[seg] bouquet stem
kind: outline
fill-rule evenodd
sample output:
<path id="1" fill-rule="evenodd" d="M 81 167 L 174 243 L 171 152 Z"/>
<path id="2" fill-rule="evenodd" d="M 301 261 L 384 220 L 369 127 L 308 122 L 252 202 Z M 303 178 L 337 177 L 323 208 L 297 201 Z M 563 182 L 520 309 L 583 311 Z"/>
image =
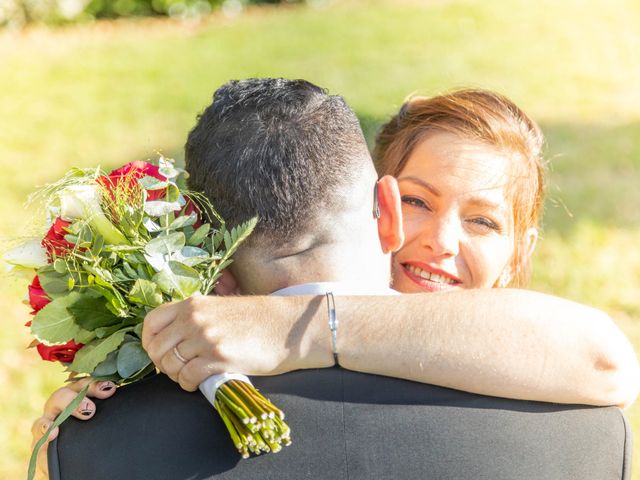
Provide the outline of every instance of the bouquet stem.
<path id="1" fill-rule="evenodd" d="M 271 452 L 275 453 L 281 450 L 283 444 L 286 446 L 291 444 L 290 430 L 284 421 L 284 413 L 274 405 L 249 383 L 241 380 L 232 379 L 224 383 L 217 389 L 213 403 L 228 430 L 234 444 L 243 458 L 248 458 L 251 453 L 258 455 L 262 453 Z"/>

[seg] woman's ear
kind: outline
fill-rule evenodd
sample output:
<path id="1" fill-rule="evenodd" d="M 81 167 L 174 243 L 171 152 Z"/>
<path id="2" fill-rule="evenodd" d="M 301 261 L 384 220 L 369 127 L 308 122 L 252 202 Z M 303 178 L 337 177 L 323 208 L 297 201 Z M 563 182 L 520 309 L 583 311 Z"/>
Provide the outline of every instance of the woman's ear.
<path id="1" fill-rule="evenodd" d="M 376 192 L 375 196 L 378 204 L 378 210 L 376 210 L 376 205 L 374 205 L 374 213 L 379 210 L 378 223 L 378 231 L 381 245 L 384 253 L 394 252 L 401 248 L 404 242 L 404 235 L 402 225 L 402 216 L 401 203 L 398 185 L 396 179 L 390 175 L 386 175 L 379 180 L 376 185 Z"/>

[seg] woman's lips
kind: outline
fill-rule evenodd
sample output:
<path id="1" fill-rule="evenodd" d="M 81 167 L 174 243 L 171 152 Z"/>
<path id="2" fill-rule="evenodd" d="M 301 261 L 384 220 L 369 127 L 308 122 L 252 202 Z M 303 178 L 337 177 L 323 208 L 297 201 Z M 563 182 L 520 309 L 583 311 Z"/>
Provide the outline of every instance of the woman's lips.
<path id="1" fill-rule="evenodd" d="M 403 273 L 413 282 L 425 290 L 431 292 L 451 289 L 461 284 L 460 280 L 449 275 L 442 271 L 418 266 L 410 263 L 403 263 L 401 265 Z"/>

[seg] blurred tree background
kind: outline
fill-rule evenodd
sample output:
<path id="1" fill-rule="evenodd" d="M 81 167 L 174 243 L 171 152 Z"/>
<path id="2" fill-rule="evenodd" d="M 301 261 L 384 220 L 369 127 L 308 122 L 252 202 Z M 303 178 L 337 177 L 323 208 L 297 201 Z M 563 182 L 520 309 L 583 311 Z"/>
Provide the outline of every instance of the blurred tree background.
<path id="1" fill-rule="evenodd" d="M 433 95 L 461 85 L 492 88 L 509 96 L 542 125 L 547 137 L 547 157 L 550 163 L 544 230 L 534 261 L 533 287 L 605 309 L 640 348 L 640 75 L 640 3 L 632 0 L 539 0 L 422 0 L 319 0 L 251 6 L 248 1 L 96 0 L 0 0 L 0 133 L 0 236 L 5 247 L 12 237 L 37 234 L 33 213 L 21 207 L 33 188 L 58 178 L 72 166 L 113 168 L 128 161 L 153 157 L 158 150 L 181 161 L 183 143 L 198 114 L 210 101 L 213 90 L 228 79 L 255 76 L 305 78 L 344 96 L 357 112 L 370 142 L 377 129 L 410 93 Z M 58 365 L 42 362 L 34 351 L 26 348 L 30 341 L 24 322 L 29 320 L 28 308 L 21 304 L 27 286 L 7 276 L 0 278 L 0 296 L 6 317 L 0 336 L 0 379 L 6 398 L 0 423 L 1 478 L 22 478 L 30 448 L 30 425 L 50 393 L 65 379 Z M 640 407 L 628 410 L 635 432 L 640 432 Z M 640 461 L 640 448 L 635 446 L 635 465 Z"/>
<path id="2" fill-rule="evenodd" d="M 221 9 L 228 14 L 238 14 L 246 5 L 259 4 L 298 3 L 303 0 L 1 0 L 0 5 L 0 26 L 15 28 L 20 28 L 36 23 L 53 25 L 89 22 L 97 19 L 148 16 L 167 16 L 184 20 L 196 20 L 201 19 L 209 14 L 215 9 Z"/>

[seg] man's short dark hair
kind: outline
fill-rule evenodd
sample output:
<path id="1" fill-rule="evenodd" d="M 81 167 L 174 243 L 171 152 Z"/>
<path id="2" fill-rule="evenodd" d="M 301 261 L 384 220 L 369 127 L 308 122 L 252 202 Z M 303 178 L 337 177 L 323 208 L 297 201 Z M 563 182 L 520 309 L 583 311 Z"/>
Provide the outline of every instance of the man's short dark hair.
<path id="1" fill-rule="evenodd" d="M 186 167 L 190 174 L 189 188 L 203 192 L 230 226 L 258 215 L 260 221 L 256 231 L 269 238 L 285 241 L 297 233 L 306 231 L 321 212 L 339 208 L 332 191 L 344 191 L 354 179 L 363 163 L 371 161 L 358 119 L 342 97 L 330 95 L 322 88 L 303 80 L 278 79 L 251 79 L 227 82 L 214 93 L 213 102 L 199 117 L 196 125 L 189 134 L 185 148 Z"/>

